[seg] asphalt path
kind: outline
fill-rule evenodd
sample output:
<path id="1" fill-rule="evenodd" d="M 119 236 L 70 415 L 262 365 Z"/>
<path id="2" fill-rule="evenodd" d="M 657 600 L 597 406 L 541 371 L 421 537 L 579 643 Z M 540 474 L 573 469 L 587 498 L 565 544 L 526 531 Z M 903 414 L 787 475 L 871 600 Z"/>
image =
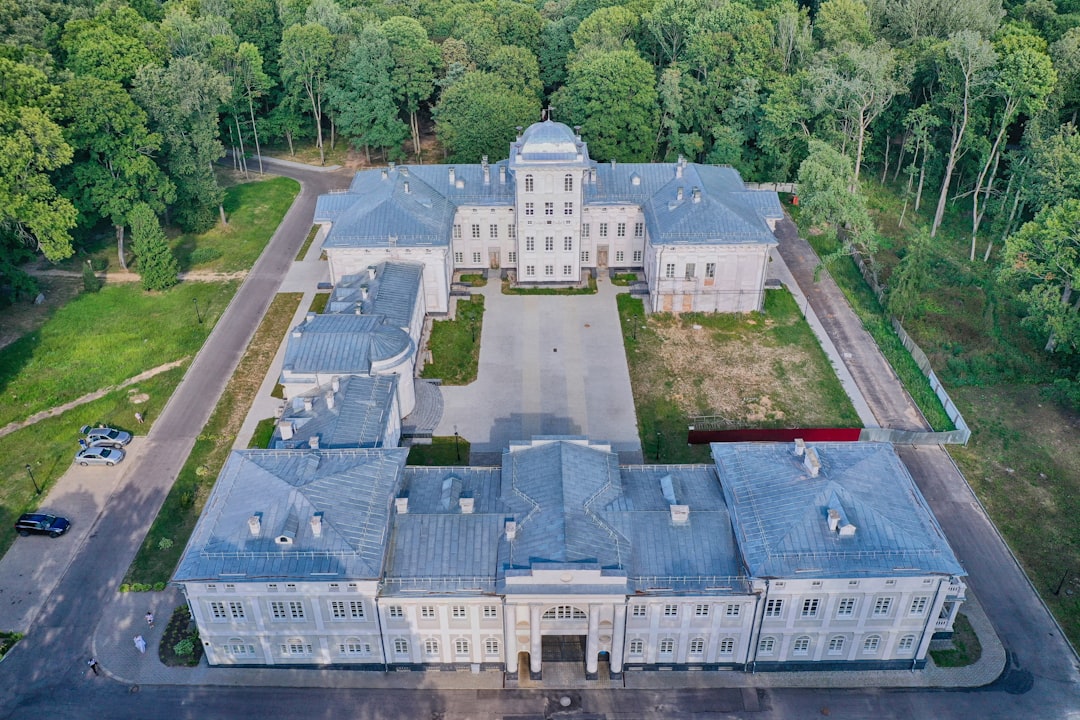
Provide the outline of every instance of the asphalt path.
<path id="1" fill-rule="evenodd" d="M 4 717 L 149 718 L 283 717 L 458 720 L 486 718 L 528 719 L 553 717 L 592 719 L 727 718 L 981 718 L 1080 718 L 1080 681 L 1074 656 L 946 454 L 941 448 L 900 449 L 971 575 L 969 579 L 1010 652 L 1011 666 L 994 685 L 974 690 L 713 689 L 669 691 L 446 691 L 354 690 L 204 686 L 126 686 L 86 672 L 89 642 L 101 609 L 121 579 L 309 229 L 316 196 L 346 183 L 346 176 L 278 167 L 274 170 L 302 181 L 303 191 L 155 425 L 152 442 L 126 476 L 27 636 L 0 666 L 0 711 Z M 886 383 L 867 398 L 882 423 L 908 427 L 916 420 Z M 809 299 L 821 317 L 842 314 L 832 291 L 810 286 Z M 837 345 L 855 357 L 856 333 Z M 564 711 L 559 701 L 565 695 L 572 703 Z"/>

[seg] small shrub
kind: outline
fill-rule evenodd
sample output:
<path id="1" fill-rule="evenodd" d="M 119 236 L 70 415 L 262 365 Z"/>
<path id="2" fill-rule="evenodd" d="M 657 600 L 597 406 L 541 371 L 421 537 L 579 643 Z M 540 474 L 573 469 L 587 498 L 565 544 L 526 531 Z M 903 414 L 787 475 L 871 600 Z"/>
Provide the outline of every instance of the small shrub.
<path id="1" fill-rule="evenodd" d="M 131 591 L 131 587 L 130 584 L 126 583 L 122 583 L 119 588 L 119 592 L 124 593 Z"/>
<path id="2" fill-rule="evenodd" d="M 192 655 L 194 651 L 194 644 L 192 638 L 185 638 L 174 645 L 173 648 L 175 654 L 180 657 L 186 657 Z"/>
<path id="3" fill-rule="evenodd" d="M 219 248 L 208 246 L 199 247 L 192 251 L 189 258 L 190 263 L 192 266 L 209 263 L 221 257 L 223 253 Z"/>
<path id="4" fill-rule="evenodd" d="M 99 291 L 102 286 L 102 281 L 96 276 L 89 260 L 83 265 L 82 272 L 84 291 L 91 293 Z"/>
<path id="5" fill-rule="evenodd" d="M 166 586 L 166 582 L 155 582 L 152 589 L 156 592 L 160 592 L 165 590 Z"/>
<path id="6" fill-rule="evenodd" d="M 180 494 L 179 499 L 179 503 L 181 507 L 186 509 L 192 507 L 194 500 L 194 493 L 185 491 Z"/>
<path id="7" fill-rule="evenodd" d="M 169 550 L 174 544 L 173 540 L 169 538 L 161 538 L 158 543 L 158 549 L 162 551 Z"/>
<path id="8" fill-rule="evenodd" d="M 1 660 L 24 635 L 22 633 L 14 632 L 0 632 L 0 658 Z"/>

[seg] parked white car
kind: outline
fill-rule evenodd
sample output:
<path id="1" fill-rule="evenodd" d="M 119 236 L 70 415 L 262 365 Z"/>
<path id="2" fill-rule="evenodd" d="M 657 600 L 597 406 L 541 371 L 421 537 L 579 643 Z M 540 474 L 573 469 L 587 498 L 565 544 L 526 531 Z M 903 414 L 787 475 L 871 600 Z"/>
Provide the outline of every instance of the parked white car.
<path id="1" fill-rule="evenodd" d="M 127 445 L 131 441 L 132 437 L 130 433 L 112 428 L 106 427 L 98 427 L 82 426 L 81 431 L 85 436 L 86 447 L 112 447 L 119 448 Z"/>
<path id="2" fill-rule="evenodd" d="M 102 465 L 113 466 L 123 460 L 125 456 L 124 451 L 118 448 L 104 447 L 91 447 L 80 450 L 75 457 L 76 462 L 82 466 L 93 465 Z"/>

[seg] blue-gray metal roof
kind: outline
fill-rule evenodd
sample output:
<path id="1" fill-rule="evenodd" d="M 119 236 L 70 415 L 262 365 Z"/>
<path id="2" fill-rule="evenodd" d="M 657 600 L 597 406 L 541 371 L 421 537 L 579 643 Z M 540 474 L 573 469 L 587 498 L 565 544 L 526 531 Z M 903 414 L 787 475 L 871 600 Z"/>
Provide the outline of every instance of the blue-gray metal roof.
<path id="1" fill-rule="evenodd" d="M 232 580 L 304 580 L 333 578 L 377 579 L 382 573 L 392 499 L 400 484 L 407 453 L 406 449 L 356 450 L 234 450 L 221 471 L 172 579 L 177 582 Z M 261 513 L 260 534 L 252 535 L 248 518 Z M 309 519 L 321 512 L 321 533 L 316 537 Z M 290 532 L 294 536 L 291 544 L 280 544 L 275 539 Z"/>
<path id="2" fill-rule="evenodd" d="M 412 347 L 412 340 L 403 329 L 383 324 L 382 316 L 335 314 L 311 315 L 291 332 L 287 344 L 282 368 L 296 373 L 353 374 L 368 374 L 372 363 L 395 357 Z"/>
<path id="3" fill-rule="evenodd" d="M 283 413 L 282 419 L 293 422 L 295 429 L 291 440 L 281 440 L 280 429 L 275 429 L 273 447 L 280 449 L 308 447 L 311 436 L 318 436 L 320 448 L 374 448 L 382 446 L 383 436 L 395 398 L 398 376 L 363 376 L 347 375 L 339 378 L 339 389 L 335 394 L 330 383 L 292 398 Z M 334 396 L 334 407 L 328 407 L 326 397 L 329 392 Z M 305 410 L 305 399 L 311 399 L 311 410 Z"/>
<path id="4" fill-rule="evenodd" d="M 389 261 L 376 265 L 374 275 L 369 271 L 343 277 L 334 288 L 327 306 L 328 313 L 346 313 L 383 316 L 385 324 L 404 329 L 409 327 L 418 301 L 423 269 L 422 263 Z"/>
<path id="5" fill-rule="evenodd" d="M 487 176 L 485 178 L 484 165 L 477 164 L 409 166 L 409 172 L 422 179 L 428 186 L 448 199 L 455 207 L 465 205 L 510 207 L 514 204 L 515 187 L 512 174 L 502 170 L 508 166 L 505 160 L 488 166 Z M 454 180 L 449 179 L 453 168 Z"/>
<path id="6" fill-rule="evenodd" d="M 806 443 L 817 452 L 821 467 L 818 476 L 813 478 L 790 443 L 714 443 L 711 448 L 748 574 L 758 577 L 871 577 L 932 574 L 965 575 L 928 505 L 890 443 Z M 844 537 L 829 529 L 828 509 L 838 509 L 855 528 L 854 536 Z"/>

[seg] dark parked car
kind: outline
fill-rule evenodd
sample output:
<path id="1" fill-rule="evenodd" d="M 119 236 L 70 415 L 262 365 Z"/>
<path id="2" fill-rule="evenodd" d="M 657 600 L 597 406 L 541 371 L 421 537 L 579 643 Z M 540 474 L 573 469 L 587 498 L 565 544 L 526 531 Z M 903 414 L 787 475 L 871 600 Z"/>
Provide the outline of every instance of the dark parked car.
<path id="1" fill-rule="evenodd" d="M 33 534 L 46 534 L 53 538 L 58 537 L 66 532 L 70 526 L 70 522 L 64 518 L 48 514 L 32 513 L 22 514 L 14 526 L 17 533 L 23 537 Z"/>
<path id="2" fill-rule="evenodd" d="M 80 431 L 86 435 L 85 441 L 88 447 L 112 447 L 119 448 L 129 444 L 132 438 L 130 433 L 112 428 L 106 427 L 98 427 L 92 428 L 88 426 L 84 426 Z"/>

